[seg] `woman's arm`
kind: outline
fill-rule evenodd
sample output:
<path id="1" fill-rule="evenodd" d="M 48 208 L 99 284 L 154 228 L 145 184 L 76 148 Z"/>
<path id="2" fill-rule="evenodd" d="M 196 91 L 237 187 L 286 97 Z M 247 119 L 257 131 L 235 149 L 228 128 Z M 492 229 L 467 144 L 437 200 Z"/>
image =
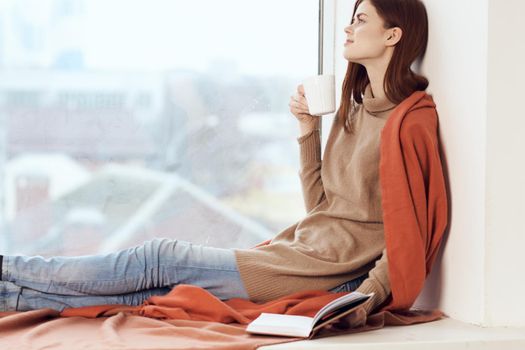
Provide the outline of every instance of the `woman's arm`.
<path id="1" fill-rule="evenodd" d="M 306 211 L 308 213 L 320 203 L 325 198 L 325 194 L 321 176 L 321 151 L 320 132 L 318 126 L 312 130 L 301 136 L 297 140 L 300 146 L 300 168 L 299 172 Z"/>
<path id="2" fill-rule="evenodd" d="M 319 126 L 321 117 L 310 115 L 307 101 L 305 97 L 304 87 L 300 84 L 297 88 L 297 93 L 292 96 L 289 104 L 291 112 L 299 122 L 300 135 L 297 139 L 300 146 L 300 167 L 299 174 L 301 182 L 306 211 L 308 213 L 322 201 L 324 197 L 324 190 L 321 178 L 321 146 L 319 130 Z"/>
<path id="3" fill-rule="evenodd" d="M 370 300 L 370 301 L 364 304 L 367 315 L 371 313 L 386 300 L 391 291 L 390 287 L 388 271 L 388 263 L 387 258 L 386 249 L 384 247 L 381 258 L 377 260 L 374 268 L 369 271 L 369 277 L 363 281 L 361 285 L 356 290 L 356 291 L 367 294 L 374 291 L 375 295 Z"/>

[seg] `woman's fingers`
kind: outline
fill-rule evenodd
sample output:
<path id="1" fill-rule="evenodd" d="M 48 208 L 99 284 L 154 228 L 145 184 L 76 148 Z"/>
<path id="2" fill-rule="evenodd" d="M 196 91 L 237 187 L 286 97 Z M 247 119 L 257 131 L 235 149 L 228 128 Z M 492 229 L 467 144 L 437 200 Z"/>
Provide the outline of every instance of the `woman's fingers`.
<path id="1" fill-rule="evenodd" d="M 364 326 L 366 324 L 367 316 L 366 312 L 364 308 L 360 307 L 352 314 L 350 318 L 350 322 L 351 328 L 355 328 Z"/>
<path id="2" fill-rule="evenodd" d="M 297 109 L 301 109 L 301 105 L 294 96 L 291 96 L 289 106 L 293 107 Z"/>
<path id="3" fill-rule="evenodd" d="M 365 326 L 367 321 L 367 315 L 365 310 L 360 306 L 358 309 L 348 315 L 341 318 L 335 323 L 333 325 L 334 328 L 341 329 L 356 328 Z"/>
<path id="4" fill-rule="evenodd" d="M 310 119 L 314 118 L 307 112 L 309 111 L 304 111 L 304 110 L 297 107 L 298 106 L 293 105 L 293 102 L 290 103 L 290 108 L 291 112 L 300 122 L 312 120 Z"/>
<path id="5" fill-rule="evenodd" d="M 291 102 L 298 108 L 305 111 L 306 112 L 308 112 L 308 107 L 306 99 L 302 96 L 298 94 L 296 94 L 291 97 Z"/>
<path id="6" fill-rule="evenodd" d="M 307 101 L 304 95 L 304 89 L 302 85 L 297 86 L 297 93 L 291 96 L 289 104 L 292 114 L 301 122 L 309 122 L 315 118 L 310 115 L 308 106 Z"/>
<path id="7" fill-rule="evenodd" d="M 298 84 L 297 91 L 303 96 L 305 95 L 304 88 L 304 87 L 301 83 L 299 86 Z"/>

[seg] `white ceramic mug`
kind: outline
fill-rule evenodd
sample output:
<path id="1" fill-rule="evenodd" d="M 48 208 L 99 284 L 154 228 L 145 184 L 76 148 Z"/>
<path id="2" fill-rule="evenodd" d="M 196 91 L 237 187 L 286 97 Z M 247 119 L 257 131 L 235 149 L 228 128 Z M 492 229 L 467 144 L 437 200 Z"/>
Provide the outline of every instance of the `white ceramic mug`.
<path id="1" fill-rule="evenodd" d="M 305 97 L 307 101 L 310 114 L 313 115 L 318 116 L 334 112 L 335 110 L 335 76 L 332 74 L 325 74 L 323 75 L 319 75 L 308 77 L 303 81 L 303 85 L 305 92 Z"/>

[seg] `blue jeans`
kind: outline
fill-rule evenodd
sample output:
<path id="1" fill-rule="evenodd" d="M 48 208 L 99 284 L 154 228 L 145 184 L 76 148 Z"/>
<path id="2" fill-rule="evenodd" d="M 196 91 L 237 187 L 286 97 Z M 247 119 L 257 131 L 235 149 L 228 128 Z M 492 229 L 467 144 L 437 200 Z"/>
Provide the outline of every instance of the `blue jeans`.
<path id="1" fill-rule="evenodd" d="M 24 311 L 43 308 L 50 308 L 60 311 L 67 307 L 76 307 L 107 304 L 141 305 L 149 296 L 166 295 L 176 284 L 189 284 L 203 287 L 221 300 L 236 298 L 250 299 L 239 275 L 233 250 L 203 246 L 184 241 L 158 238 L 134 247 L 107 254 L 44 258 L 40 256 L 4 256 L 0 286 L 0 311 Z M 353 291 L 367 278 L 367 274 L 332 288 L 329 292 Z"/>
<path id="2" fill-rule="evenodd" d="M 141 245 L 107 254 L 45 258 L 41 256 L 4 256 L 0 286 L 0 311 L 23 311 L 42 308 L 50 308 L 60 311 L 67 307 L 75 307 L 106 304 L 140 305 L 150 296 L 167 294 L 176 284 L 189 284 L 203 287 L 221 300 L 233 298 L 249 298 L 240 277 L 233 250 L 203 246 L 184 241 L 164 238 L 156 238 Z"/>
<path id="3" fill-rule="evenodd" d="M 355 290 L 360 286 L 363 281 L 369 277 L 367 272 L 366 274 L 365 274 L 354 279 L 344 283 L 329 290 L 329 291 L 333 293 L 342 292 L 351 292 Z"/>

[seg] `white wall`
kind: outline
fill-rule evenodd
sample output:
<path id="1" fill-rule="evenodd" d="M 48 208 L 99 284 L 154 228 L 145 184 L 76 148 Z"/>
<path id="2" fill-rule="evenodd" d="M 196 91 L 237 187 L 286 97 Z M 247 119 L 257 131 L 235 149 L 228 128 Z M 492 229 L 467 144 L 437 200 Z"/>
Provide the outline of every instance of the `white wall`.
<path id="1" fill-rule="evenodd" d="M 520 15 L 525 12 L 525 2 L 521 0 L 498 1 L 494 0 L 424 0 L 429 18 L 429 44 L 421 69 L 430 82 L 427 92 L 432 95 L 436 104 L 440 122 L 440 136 L 450 191 L 450 225 L 443 248 L 415 306 L 440 309 L 454 319 L 486 326 L 524 326 L 525 318 L 520 314 L 525 308 L 525 275 L 522 271 L 525 243 L 524 205 L 520 198 L 525 198 L 524 156 L 520 154 L 525 148 L 525 116 L 517 104 L 524 97 L 520 82 L 525 81 L 525 68 L 517 62 L 524 61 L 525 40 L 519 38 Z M 335 33 L 332 48 L 325 47 L 325 52 L 332 49 L 333 63 L 324 66 L 336 73 L 337 106 L 347 63 L 343 56 L 344 27 L 351 19 L 354 0 L 325 1 L 335 12 L 333 27 Z M 323 119 L 324 141 L 331 121 L 329 116 Z"/>
<path id="2" fill-rule="evenodd" d="M 438 307 L 453 318 L 481 325 L 484 319 L 485 271 L 485 212 L 486 122 L 487 108 L 486 104 L 487 36 L 487 1 L 427 0 L 425 4 L 429 19 L 429 40 L 427 50 L 421 69 L 430 82 L 427 92 L 433 95 L 440 121 L 440 135 L 450 191 L 450 225 L 441 259 L 438 259 L 417 304 L 419 306 Z"/>
<path id="3" fill-rule="evenodd" d="M 486 192 L 486 310 L 485 321 L 489 324 L 516 325 L 525 325 L 525 273 L 523 269 L 525 265 L 525 114 L 522 103 L 525 99 L 525 90 L 523 86 L 525 79 L 525 41 L 523 34 L 525 0 L 488 0 L 489 17 L 488 24 L 488 49 L 487 92 L 486 99 L 487 103 Z"/>

